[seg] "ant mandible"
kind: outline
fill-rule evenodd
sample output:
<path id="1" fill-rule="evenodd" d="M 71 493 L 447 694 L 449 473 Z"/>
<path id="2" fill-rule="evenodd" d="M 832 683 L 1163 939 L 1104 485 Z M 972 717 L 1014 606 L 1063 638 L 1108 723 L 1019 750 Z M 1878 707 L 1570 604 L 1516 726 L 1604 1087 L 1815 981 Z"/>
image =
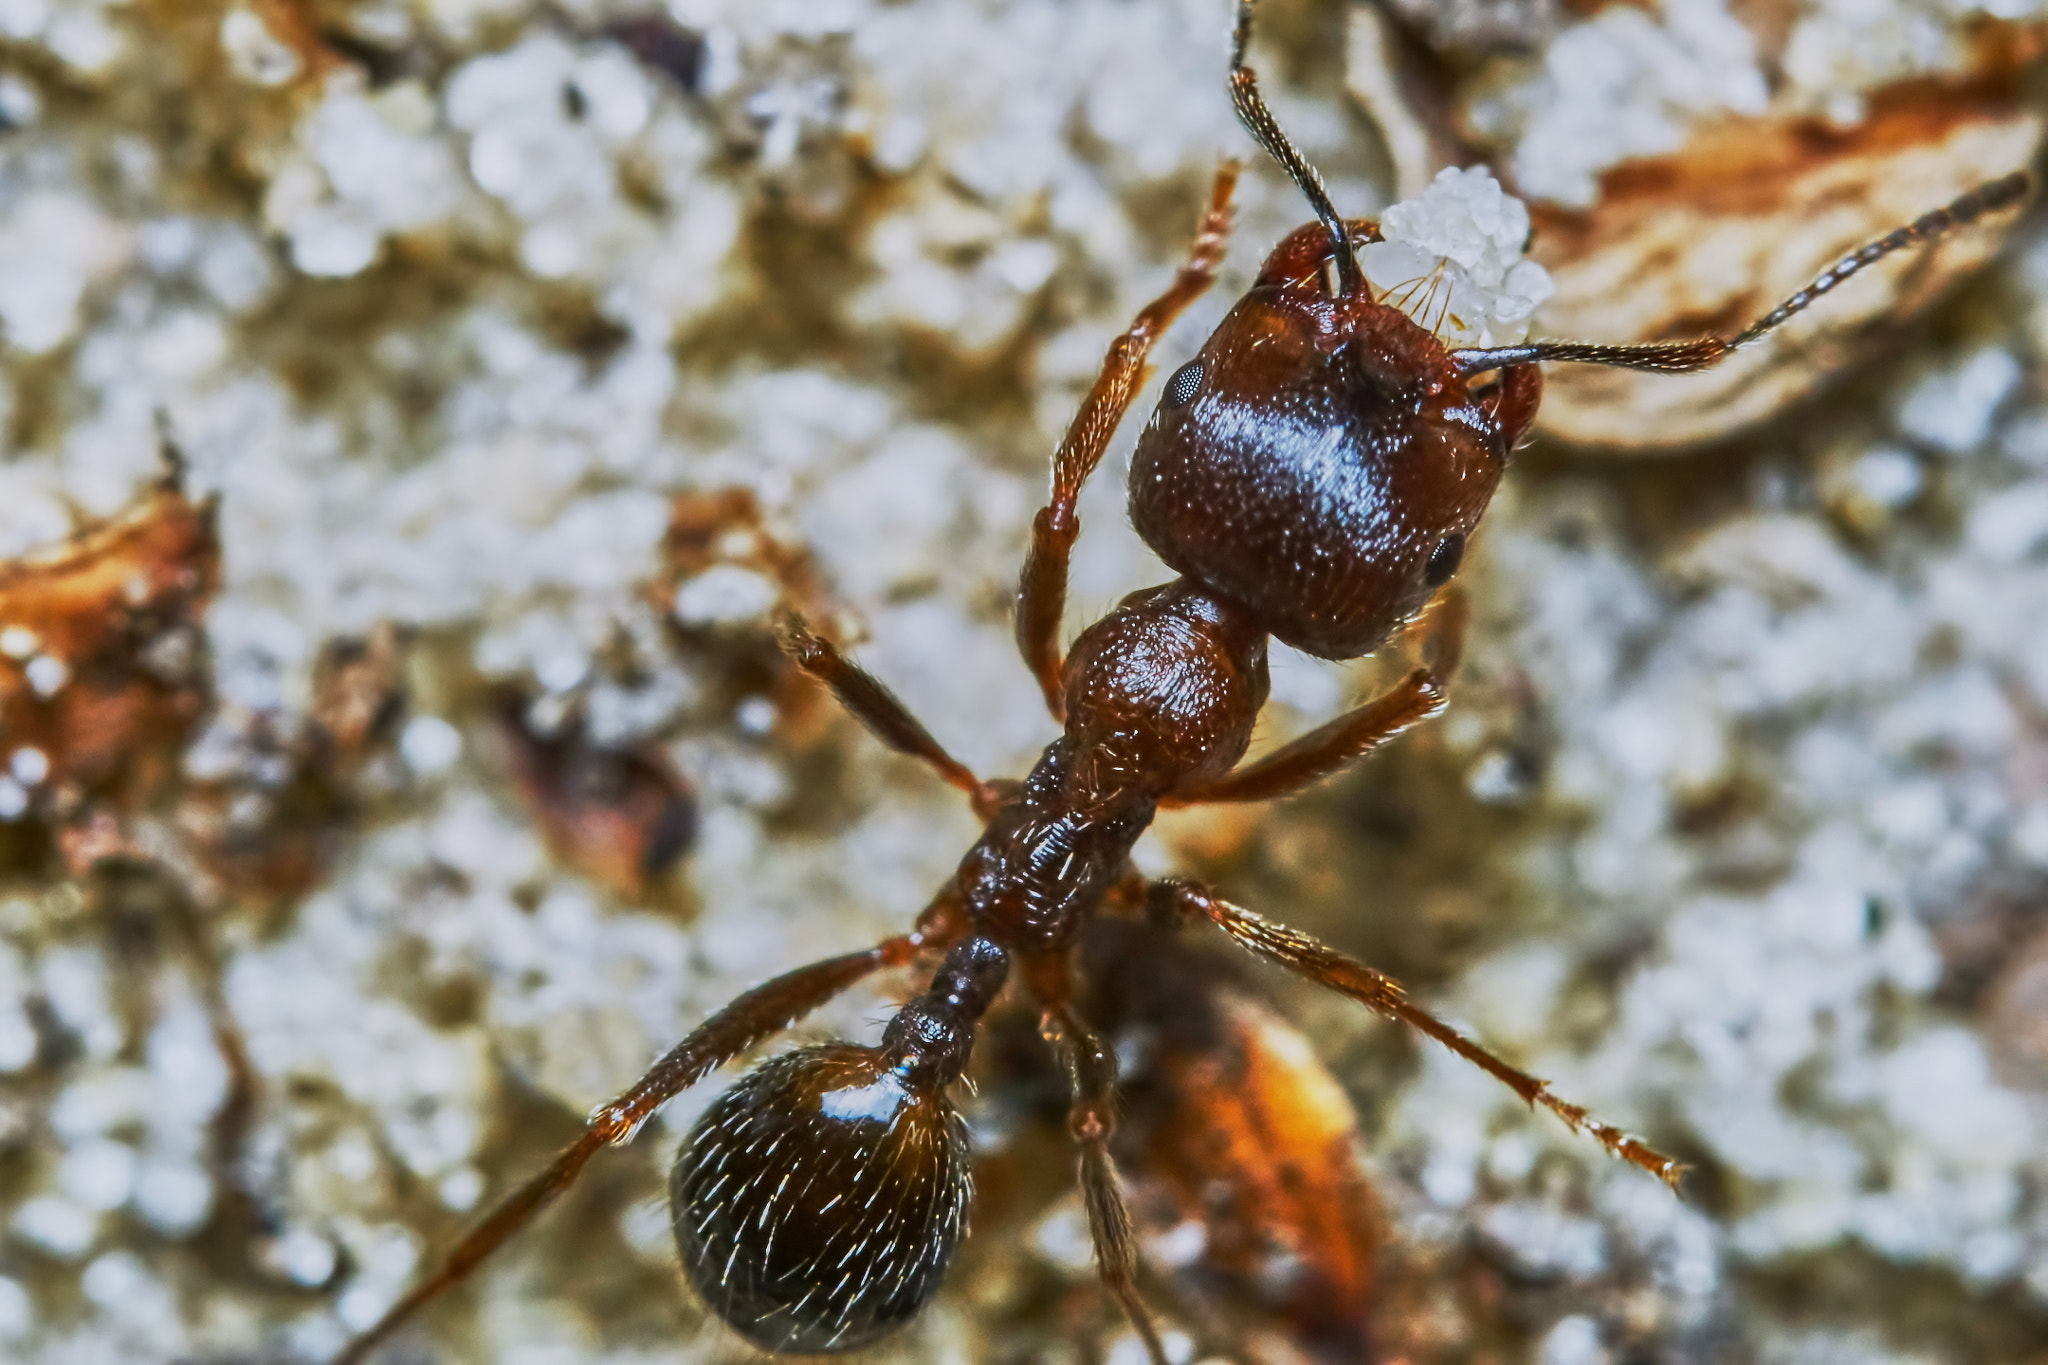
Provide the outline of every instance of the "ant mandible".
<path id="1" fill-rule="evenodd" d="M 337 1365 L 358 1361 L 550 1204 L 601 1148 L 629 1141 L 665 1101 L 875 972 L 944 952 L 929 988 L 895 1013 L 875 1048 L 840 1042 L 791 1051 L 758 1064 L 697 1120 L 671 1172 L 671 1215 L 685 1273 L 712 1309 L 749 1342 L 773 1352 L 855 1350 L 908 1323 L 933 1296 L 966 1228 L 971 1186 L 969 1137 L 948 1091 L 965 1073 L 979 1021 L 1015 972 L 1071 1076 L 1070 1127 L 1099 1273 L 1159 1365 L 1166 1355 L 1138 1291 L 1136 1238 L 1112 1165 L 1116 1057 L 1074 1008 L 1073 947 L 1104 906 L 1140 907 L 1168 927 L 1206 919 L 1252 954 L 1414 1026 L 1631 1163 L 1675 1185 L 1679 1164 L 1593 1117 L 1408 1001 L 1399 983 L 1301 933 L 1266 920 L 1185 879 L 1145 882 L 1128 856 L 1160 807 L 1270 799 L 1307 787 L 1443 709 L 1464 623 L 1454 602 L 1431 621 L 1424 663 L 1391 690 L 1250 764 L 1239 766 L 1268 691 L 1267 637 L 1332 660 L 1365 656 L 1425 611 L 1449 581 L 1542 397 L 1541 361 L 1573 361 L 1669 372 L 1699 371 L 1768 333 L 1867 265 L 2022 200 L 2033 182 L 2025 171 L 1996 180 L 1849 254 L 1736 337 L 1626 345 L 1552 341 L 1456 351 L 1370 290 L 1353 250 L 1380 237 L 1371 220 L 1345 220 L 1268 110 L 1246 58 L 1253 0 L 1239 0 L 1228 83 L 1241 121 L 1308 199 L 1318 220 L 1287 235 L 1197 356 L 1172 375 L 1131 461 L 1128 508 L 1141 536 L 1181 578 L 1129 596 L 1061 653 L 1059 646 L 1078 496 L 1141 384 L 1152 344 L 1213 279 L 1226 247 L 1236 166 L 1224 165 L 1185 267 L 1115 343 L 1058 450 L 1017 593 L 1016 641 L 1062 731 L 1022 782 L 983 782 L 950 755 L 884 686 L 799 622 L 787 628 L 786 648 L 889 748 L 923 760 L 971 799 L 985 830 L 906 935 L 797 969 L 742 994 L 675 1047 L 629 1091 L 595 1111 L 584 1134 L 466 1236 L 439 1268 L 340 1354 Z"/>

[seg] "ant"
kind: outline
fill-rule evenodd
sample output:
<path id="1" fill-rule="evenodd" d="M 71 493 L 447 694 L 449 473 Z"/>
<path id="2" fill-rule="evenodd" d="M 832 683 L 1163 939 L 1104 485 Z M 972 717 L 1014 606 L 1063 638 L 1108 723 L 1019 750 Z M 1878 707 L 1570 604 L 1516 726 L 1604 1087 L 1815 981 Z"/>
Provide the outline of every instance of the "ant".
<path id="1" fill-rule="evenodd" d="M 772 1352 L 823 1353 L 863 1348 L 909 1322 L 933 1296 L 965 1231 L 972 1190 L 968 1131 L 948 1092 L 964 1076 L 980 1022 L 1014 973 L 1041 1010 L 1041 1031 L 1066 1064 L 1078 1173 L 1100 1276 L 1159 1365 L 1167 1358 L 1137 1287 L 1137 1240 L 1111 1161 L 1117 1058 L 1075 1007 L 1075 943 L 1102 909 L 1140 910 L 1166 928 L 1207 920 L 1247 952 L 1417 1028 L 1625 1160 L 1675 1186 L 1681 1165 L 1594 1117 L 1416 1006 L 1392 978 L 1183 878 L 1146 882 L 1128 856 L 1160 807 L 1272 799 L 1307 787 L 1443 710 L 1464 616 L 1445 588 L 1542 398 L 1542 362 L 1571 361 L 1667 372 L 1699 371 L 1770 332 L 1869 264 L 2019 202 L 2033 183 L 2024 170 L 1992 182 L 1849 254 L 1737 336 L 1630 345 L 1551 341 L 1455 351 L 1366 284 L 1354 248 L 1380 238 L 1373 221 L 1344 219 L 1269 111 L 1246 59 L 1254 0 L 1238 0 L 1228 84 L 1241 122 L 1308 200 L 1317 219 L 1286 236 L 1200 352 L 1171 376 L 1131 461 L 1128 509 L 1141 536 L 1181 577 L 1127 597 L 1062 653 L 1059 644 L 1079 494 L 1142 383 L 1151 346 L 1213 279 L 1226 247 L 1237 166 L 1225 162 L 1184 268 L 1116 342 L 1053 459 L 1050 500 L 1037 514 L 1016 598 L 1015 639 L 1062 731 L 1023 781 L 982 781 L 948 752 L 885 686 L 797 620 L 784 631 L 787 652 L 889 748 L 922 760 L 972 801 L 985 829 L 907 933 L 797 969 L 741 994 L 665 1055 L 632 1089 L 594 1111 L 584 1134 L 486 1217 L 433 1273 L 339 1355 L 336 1365 L 358 1362 L 545 1208 L 603 1147 L 627 1143 L 667 1100 L 874 973 L 943 954 L 928 987 L 893 1015 L 877 1047 L 832 1042 L 776 1055 L 747 1073 L 697 1120 L 671 1172 L 671 1215 L 684 1272 L 710 1307 L 748 1342 Z M 1330 660 L 1366 656 L 1435 603 L 1422 664 L 1386 694 L 1241 767 L 1268 690 L 1268 637 Z"/>

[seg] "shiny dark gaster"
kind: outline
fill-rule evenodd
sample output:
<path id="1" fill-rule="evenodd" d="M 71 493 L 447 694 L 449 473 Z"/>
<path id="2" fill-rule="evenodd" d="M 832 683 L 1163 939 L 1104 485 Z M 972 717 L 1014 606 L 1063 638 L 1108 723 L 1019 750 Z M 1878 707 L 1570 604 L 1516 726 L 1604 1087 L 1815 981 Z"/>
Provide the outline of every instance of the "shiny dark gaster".
<path id="1" fill-rule="evenodd" d="M 843 1045 L 810 1048 L 776 1057 L 747 1075 L 700 1117 L 672 1174 L 671 1199 L 683 1267 L 704 1301 L 747 1340 L 767 1350 L 813 1353 L 858 1349 L 896 1329 L 916 1314 L 936 1288 L 965 1229 L 972 1188 L 965 1125 L 943 1091 L 912 1092 L 871 1050 Z"/>
<path id="2" fill-rule="evenodd" d="M 1133 521 L 1180 578 L 1130 596 L 1062 652 L 1069 557 L 1079 530 L 1077 498 L 1143 382 L 1151 346 L 1212 280 L 1226 247 L 1236 166 L 1224 166 L 1185 267 L 1116 342 L 1054 457 L 1049 501 L 1037 514 L 1016 600 L 1016 642 L 1062 732 L 1021 782 L 984 782 L 952 756 L 885 687 L 799 621 L 785 633 L 788 653 L 890 748 L 921 760 L 969 797 L 985 828 L 907 934 L 794 970 L 736 997 L 592 1118 L 584 1135 L 483 1220 L 434 1273 L 340 1356 L 356 1362 L 548 1205 L 603 1146 L 628 1142 L 665 1101 L 874 973 L 943 956 L 927 986 L 893 1016 L 879 1045 L 806 1048 L 762 1063 L 707 1111 L 676 1158 L 672 1211 L 685 1272 L 713 1311 L 750 1342 L 776 1352 L 852 1350 L 909 1321 L 936 1291 L 964 1226 L 970 1187 L 968 1141 L 949 1094 L 968 1064 L 979 1022 L 1014 976 L 1070 1077 L 1069 1129 L 1100 1276 L 1158 1365 L 1168 1357 L 1138 1290 L 1138 1245 L 1109 1152 L 1116 1125 L 1116 1056 L 1079 1010 L 1073 949 L 1102 912 L 1145 913 L 1162 929 L 1207 921 L 1243 950 L 1416 1028 L 1634 1165 L 1675 1184 L 1679 1165 L 1590 1115 L 1411 1003 L 1397 982 L 1303 934 L 1268 921 L 1187 880 L 1147 881 L 1130 862 L 1131 849 L 1162 806 L 1262 800 L 1301 790 L 1442 710 L 1465 616 L 1450 579 L 1542 397 L 1541 361 L 1570 360 L 1671 371 L 1704 368 L 1820 298 L 1816 285 L 1736 337 L 1624 347 L 1547 341 L 1491 350 L 1447 350 L 1433 333 L 1371 295 L 1353 251 L 1376 227 L 1344 219 L 1267 110 L 1246 57 L 1252 8 L 1241 0 L 1229 83 L 1241 120 L 1302 191 L 1318 220 L 1287 236 L 1196 358 L 1172 375 L 1135 455 L 1129 492 Z M 1390 690 L 1254 761 L 1242 763 L 1266 695 L 1269 636 L 1333 659 L 1365 654 L 1426 615 L 1422 663 Z M 2026 196 L 2025 172 L 1992 184 L 1832 267 L 1827 288 L 1891 250 L 1936 236 Z"/>

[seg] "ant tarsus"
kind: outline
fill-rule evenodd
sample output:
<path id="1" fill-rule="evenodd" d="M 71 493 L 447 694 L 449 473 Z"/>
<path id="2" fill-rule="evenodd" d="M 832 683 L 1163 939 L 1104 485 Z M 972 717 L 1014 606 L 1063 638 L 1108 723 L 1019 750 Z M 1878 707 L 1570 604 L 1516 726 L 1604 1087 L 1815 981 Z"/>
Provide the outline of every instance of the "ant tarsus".
<path id="1" fill-rule="evenodd" d="M 1627 346 L 1558 341 L 1456 351 L 1365 283 L 1352 246 L 1379 237 L 1374 223 L 1339 218 L 1317 176 L 1272 118 L 1246 59 L 1253 5 L 1240 0 L 1229 79 L 1239 116 L 1314 207 L 1317 220 L 1286 237 L 1198 354 L 1171 377 L 1133 456 L 1128 492 L 1133 524 L 1179 578 L 1132 595 L 1060 650 L 1078 495 L 1141 386 L 1152 345 L 1213 280 L 1227 244 L 1237 166 L 1225 162 L 1183 269 L 1116 341 L 1057 451 L 1016 594 L 1016 645 L 1063 729 L 1022 782 L 984 782 L 953 757 L 884 685 L 799 621 L 784 629 L 788 653 L 890 749 L 921 760 L 972 800 L 985 828 L 910 933 L 790 972 L 737 997 L 592 1118 L 587 1132 L 466 1236 L 435 1272 L 343 1351 L 337 1365 L 359 1361 L 546 1207 L 602 1147 L 629 1141 L 664 1102 L 877 972 L 942 956 L 926 991 L 901 1007 L 876 1048 L 837 1044 L 799 1049 L 759 1064 L 699 1118 L 674 1165 L 670 1208 L 685 1271 L 712 1309 L 749 1342 L 772 1351 L 837 1351 L 864 1345 L 911 1320 L 935 1292 L 964 1230 L 971 1181 L 967 1134 L 948 1093 L 967 1067 L 979 1021 L 1012 975 L 1033 999 L 1071 1078 L 1070 1132 L 1100 1276 L 1158 1365 L 1166 1354 L 1140 1293 L 1138 1244 L 1111 1158 L 1117 1076 L 1114 1053 L 1074 1007 L 1074 947 L 1100 911 L 1143 908 L 1165 926 L 1207 920 L 1248 953 L 1418 1029 L 1631 1164 L 1675 1185 L 1681 1165 L 1594 1117 L 1412 1003 L 1394 980 L 1298 931 L 1268 921 L 1185 879 L 1145 884 L 1128 857 L 1159 807 L 1272 799 L 1314 783 L 1444 708 L 1466 615 L 1450 579 L 1542 397 L 1542 362 L 1572 361 L 1683 372 L 1703 368 L 1765 334 L 1870 263 L 2019 202 L 2033 184 L 2025 171 L 1993 182 L 1843 258 L 1806 288 L 1735 337 Z M 1335 660 L 1367 655 L 1426 614 L 1423 663 L 1389 691 L 1252 763 L 1240 766 L 1268 691 L 1268 638 Z"/>

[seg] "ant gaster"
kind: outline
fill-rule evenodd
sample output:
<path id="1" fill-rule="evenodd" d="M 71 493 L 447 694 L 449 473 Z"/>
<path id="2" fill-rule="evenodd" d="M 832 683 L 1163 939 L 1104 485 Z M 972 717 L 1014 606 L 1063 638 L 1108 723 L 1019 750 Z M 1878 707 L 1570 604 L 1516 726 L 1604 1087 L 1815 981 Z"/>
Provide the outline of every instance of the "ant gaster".
<path id="1" fill-rule="evenodd" d="M 1099 1272 L 1158 1363 L 1166 1356 L 1137 1289 L 1136 1237 L 1110 1161 L 1117 1070 L 1114 1053 L 1074 1008 L 1073 946 L 1104 905 L 1144 909 L 1162 925 L 1208 920 L 1244 950 L 1414 1026 L 1638 1167 L 1675 1184 L 1679 1165 L 1586 1113 L 1409 1002 L 1397 982 L 1301 933 L 1263 919 L 1188 880 L 1143 881 L 1128 856 L 1159 807 L 1272 799 L 1314 783 L 1442 709 L 1463 622 L 1454 599 L 1432 619 L 1425 663 L 1390 691 L 1260 759 L 1239 767 L 1268 691 L 1267 638 L 1334 660 L 1366 655 L 1425 610 L 1451 577 L 1542 397 L 1542 361 L 1576 361 L 1671 372 L 1700 370 L 1770 331 L 1868 264 L 2023 199 L 2032 182 L 2024 171 L 1993 182 L 1844 257 L 1799 293 L 1736 337 L 1625 346 L 1552 341 L 1455 351 L 1367 286 L 1353 248 L 1379 237 L 1372 221 L 1340 219 L 1318 177 L 1278 128 L 1245 61 L 1252 0 L 1239 0 L 1229 82 L 1241 121 L 1307 197 L 1318 220 L 1286 236 L 1197 356 L 1173 375 L 1132 459 L 1128 504 L 1139 533 L 1181 577 L 1129 597 L 1059 651 L 1077 498 L 1143 380 L 1152 344 L 1211 281 L 1225 250 L 1236 166 L 1225 164 L 1185 267 L 1115 343 L 1054 458 L 1049 503 L 1037 514 L 1016 600 L 1016 640 L 1062 730 L 1022 783 L 983 782 L 952 757 L 884 686 L 798 622 L 785 636 L 790 654 L 890 748 L 923 760 L 970 797 L 986 828 L 907 934 L 790 972 L 742 994 L 675 1047 L 629 1091 L 595 1111 L 584 1134 L 470 1232 L 440 1267 L 338 1358 L 356 1362 L 547 1206 L 603 1147 L 628 1142 L 665 1101 L 875 972 L 943 954 L 929 988 L 899 1009 L 875 1048 L 835 1042 L 764 1061 L 702 1114 L 673 1166 L 670 1207 L 684 1271 L 711 1308 L 745 1339 L 769 1351 L 828 1352 L 861 1348 L 909 1322 L 934 1295 L 965 1229 L 971 1190 L 969 1138 L 949 1091 L 964 1074 L 980 1020 L 1014 974 L 1041 1009 L 1043 1035 L 1062 1054 L 1071 1082 L 1070 1128 Z"/>

